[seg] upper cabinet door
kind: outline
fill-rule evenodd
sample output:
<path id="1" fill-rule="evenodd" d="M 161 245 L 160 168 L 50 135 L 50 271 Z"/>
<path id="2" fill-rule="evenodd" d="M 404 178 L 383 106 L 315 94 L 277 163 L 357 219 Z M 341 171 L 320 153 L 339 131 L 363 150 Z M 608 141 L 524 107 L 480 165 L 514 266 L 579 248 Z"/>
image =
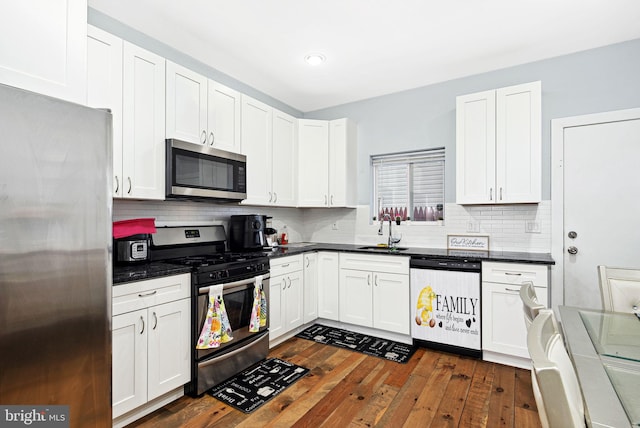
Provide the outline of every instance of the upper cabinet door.
<path id="1" fill-rule="evenodd" d="M 0 82 L 9 85 L 81 104 L 86 104 L 87 19 L 87 0 L 22 0 L 3 3 L 0 7 L 0 25 L 3 41 L 0 45 Z"/>
<path id="2" fill-rule="evenodd" d="M 123 88 L 122 84 L 123 70 L 123 43 L 122 39 L 95 27 L 88 25 L 87 66 L 87 106 L 97 108 L 107 108 L 111 110 L 112 120 L 113 148 L 112 152 L 113 162 L 113 197 L 122 197 L 123 193 L 122 160 L 122 94 Z"/>
<path id="3" fill-rule="evenodd" d="M 166 137 L 198 144 L 207 144 L 207 78 L 186 68 L 167 60 L 166 69 Z"/>
<path id="4" fill-rule="evenodd" d="M 141 48 L 125 41 L 124 45 L 123 66 L 124 70 L 123 81 L 123 159 L 124 197 L 164 200 L 165 194 L 165 59 Z"/>
<path id="5" fill-rule="evenodd" d="M 272 133 L 272 107 L 246 96 L 242 96 L 242 117 L 241 124 L 242 128 L 241 137 L 242 142 L 241 147 L 242 151 L 247 157 L 247 198 L 243 203 L 263 205 L 272 203 L 273 197 L 271 189 L 271 171 L 272 159 L 271 155 Z"/>
<path id="6" fill-rule="evenodd" d="M 496 123 L 495 90 L 457 97 L 456 104 L 456 203 L 464 204 L 494 203 L 496 195 L 495 186 L 495 141 Z"/>
<path id="7" fill-rule="evenodd" d="M 299 173 L 298 206 L 317 207 L 329 207 L 328 179 L 329 171 L 329 127 L 327 121 L 320 120 L 300 119 L 298 123 L 298 161 Z"/>
<path id="8" fill-rule="evenodd" d="M 541 81 L 534 82 L 498 89 L 496 93 L 496 175 L 497 203 L 516 203 L 541 202 Z"/>
<path id="9" fill-rule="evenodd" d="M 273 114 L 272 171 L 272 187 L 273 197 L 272 204 L 280 206 L 296 206 L 297 174 L 297 133 L 296 120 L 294 117 L 274 109 Z"/>
<path id="10" fill-rule="evenodd" d="M 357 173 L 356 163 L 357 149 L 356 124 L 348 118 L 334 120 L 329 122 L 329 207 L 337 207 L 352 206 L 356 204 L 356 187 Z"/>
<path id="11" fill-rule="evenodd" d="M 207 144 L 212 147 L 233 152 L 240 152 L 241 136 L 241 94 L 234 90 L 209 79 L 208 85 Z"/>
<path id="12" fill-rule="evenodd" d="M 541 82 L 538 81 L 504 88 L 457 97 L 456 124 L 456 202 L 460 204 L 483 204 L 536 203 L 541 201 Z"/>

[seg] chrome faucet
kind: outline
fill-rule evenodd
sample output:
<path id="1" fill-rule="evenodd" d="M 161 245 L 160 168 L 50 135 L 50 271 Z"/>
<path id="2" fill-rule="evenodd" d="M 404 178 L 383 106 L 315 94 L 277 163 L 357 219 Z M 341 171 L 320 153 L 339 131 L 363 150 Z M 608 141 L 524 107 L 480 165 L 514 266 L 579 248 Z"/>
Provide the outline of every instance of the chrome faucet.
<path id="1" fill-rule="evenodd" d="M 389 227 L 388 244 L 388 248 L 392 249 L 392 218 L 390 214 L 386 213 L 380 217 L 380 226 L 378 231 L 378 235 L 383 235 L 383 224 L 385 220 L 389 220 Z"/>

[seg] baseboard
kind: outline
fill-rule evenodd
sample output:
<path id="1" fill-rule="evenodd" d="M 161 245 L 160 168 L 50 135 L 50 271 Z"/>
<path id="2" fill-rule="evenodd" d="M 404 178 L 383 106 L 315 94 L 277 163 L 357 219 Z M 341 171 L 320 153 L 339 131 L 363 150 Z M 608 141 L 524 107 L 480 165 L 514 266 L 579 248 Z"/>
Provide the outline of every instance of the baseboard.
<path id="1" fill-rule="evenodd" d="M 531 370 L 531 360 L 527 358 L 503 354 L 485 350 L 483 350 L 483 360 L 486 361 L 507 365 L 528 370 Z"/>
<path id="2" fill-rule="evenodd" d="M 121 428 L 141 418 L 166 405 L 178 399 L 184 395 L 184 387 L 181 386 L 153 400 L 114 419 L 112 423 L 113 428 Z"/>

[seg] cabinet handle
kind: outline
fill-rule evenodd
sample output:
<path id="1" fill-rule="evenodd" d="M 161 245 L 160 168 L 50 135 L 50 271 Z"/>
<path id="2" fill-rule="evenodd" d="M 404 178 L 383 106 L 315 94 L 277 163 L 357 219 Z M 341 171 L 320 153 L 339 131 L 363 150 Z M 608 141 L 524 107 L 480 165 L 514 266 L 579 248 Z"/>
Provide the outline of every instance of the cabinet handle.
<path id="1" fill-rule="evenodd" d="M 282 264 L 281 267 L 285 268 L 283 267 L 287 267 L 291 264 L 288 263 L 286 264 Z"/>
<path id="2" fill-rule="evenodd" d="M 286 278 L 283 277 L 282 281 L 283 285 L 282 291 L 283 289 L 284 291 L 287 287 L 286 282 Z"/>
<path id="3" fill-rule="evenodd" d="M 212 130 L 210 133 L 210 145 L 213 146 L 215 141 L 215 136 Z"/>
<path id="4" fill-rule="evenodd" d="M 512 289 L 505 287 L 505 291 L 513 292 L 515 293 L 519 293 L 520 290 L 516 289 Z"/>
<path id="5" fill-rule="evenodd" d="M 326 193 L 324 196 L 324 205 L 327 205 L 328 203 L 328 199 Z"/>
<path id="6" fill-rule="evenodd" d="M 114 193 L 116 193 L 117 194 L 119 190 L 119 180 L 117 174 L 115 177 L 116 185 L 116 187 Z"/>
<path id="7" fill-rule="evenodd" d="M 272 192 L 268 192 L 269 194 L 269 201 L 271 204 L 272 200 Z"/>
<path id="8" fill-rule="evenodd" d="M 490 188 L 490 200 L 493 200 L 493 195 L 492 190 L 494 189 Z"/>
<path id="9" fill-rule="evenodd" d="M 201 134 L 201 142 L 202 144 L 206 144 L 207 140 L 206 132 L 204 129 Z"/>
<path id="10" fill-rule="evenodd" d="M 153 290 L 152 292 L 141 294 L 139 294 L 139 297 L 144 297 L 153 295 L 157 293 L 157 290 Z"/>
<path id="11" fill-rule="evenodd" d="M 503 200 L 503 191 L 502 187 L 500 187 L 500 191 L 499 198 L 501 200 Z"/>
<path id="12" fill-rule="evenodd" d="M 335 195 L 331 195 L 330 200 L 330 205 L 334 205 L 334 200 L 333 202 L 334 196 Z"/>
<path id="13" fill-rule="evenodd" d="M 515 273 L 509 272 L 505 272 L 505 275 L 516 276 L 520 276 L 523 274 L 521 273 Z"/>
<path id="14" fill-rule="evenodd" d="M 287 277 L 287 278 L 289 282 L 289 284 L 287 288 L 290 288 L 291 286 L 291 282 L 292 284 L 290 277 Z"/>
<path id="15" fill-rule="evenodd" d="M 155 330 L 157 328 L 158 320 L 156 312 L 154 310 L 153 314 L 154 318 L 154 323 L 153 330 Z"/>
<path id="16" fill-rule="evenodd" d="M 129 188 L 127 193 L 130 194 L 131 194 L 132 188 L 132 184 L 131 177 L 128 177 L 128 180 Z"/>
<path id="17" fill-rule="evenodd" d="M 142 324 L 142 328 L 140 332 L 140 334 L 143 334 L 145 329 L 145 324 L 144 319 L 141 315 L 140 319 Z"/>
<path id="18" fill-rule="evenodd" d="M 370 279 L 371 281 L 370 274 L 368 274 L 367 277 L 367 282 L 370 287 L 371 284 Z"/>
<path id="19" fill-rule="evenodd" d="M 309 267 L 310 263 L 310 260 L 307 256 L 306 261 L 306 267 Z"/>
<path id="20" fill-rule="evenodd" d="M 274 194 L 274 198 L 273 202 L 276 203 L 277 201 L 277 194 L 276 192 L 272 193 Z"/>
<path id="21" fill-rule="evenodd" d="M 376 275 L 374 275 L 374 284 L 377 288 L 378 284 L 378 280 L 377 282 L 378 276 Z"/>

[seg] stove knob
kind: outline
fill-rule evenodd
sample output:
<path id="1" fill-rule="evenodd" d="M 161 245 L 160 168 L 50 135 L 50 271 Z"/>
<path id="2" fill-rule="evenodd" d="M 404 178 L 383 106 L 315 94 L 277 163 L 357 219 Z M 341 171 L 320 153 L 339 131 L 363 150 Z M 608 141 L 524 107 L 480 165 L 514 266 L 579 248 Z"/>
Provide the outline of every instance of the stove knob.
<path id="1" fill-rule="evenodd" d="M 214 274 L 216 273 L 209 273 L 209 278 L 214 279 Z"/>

